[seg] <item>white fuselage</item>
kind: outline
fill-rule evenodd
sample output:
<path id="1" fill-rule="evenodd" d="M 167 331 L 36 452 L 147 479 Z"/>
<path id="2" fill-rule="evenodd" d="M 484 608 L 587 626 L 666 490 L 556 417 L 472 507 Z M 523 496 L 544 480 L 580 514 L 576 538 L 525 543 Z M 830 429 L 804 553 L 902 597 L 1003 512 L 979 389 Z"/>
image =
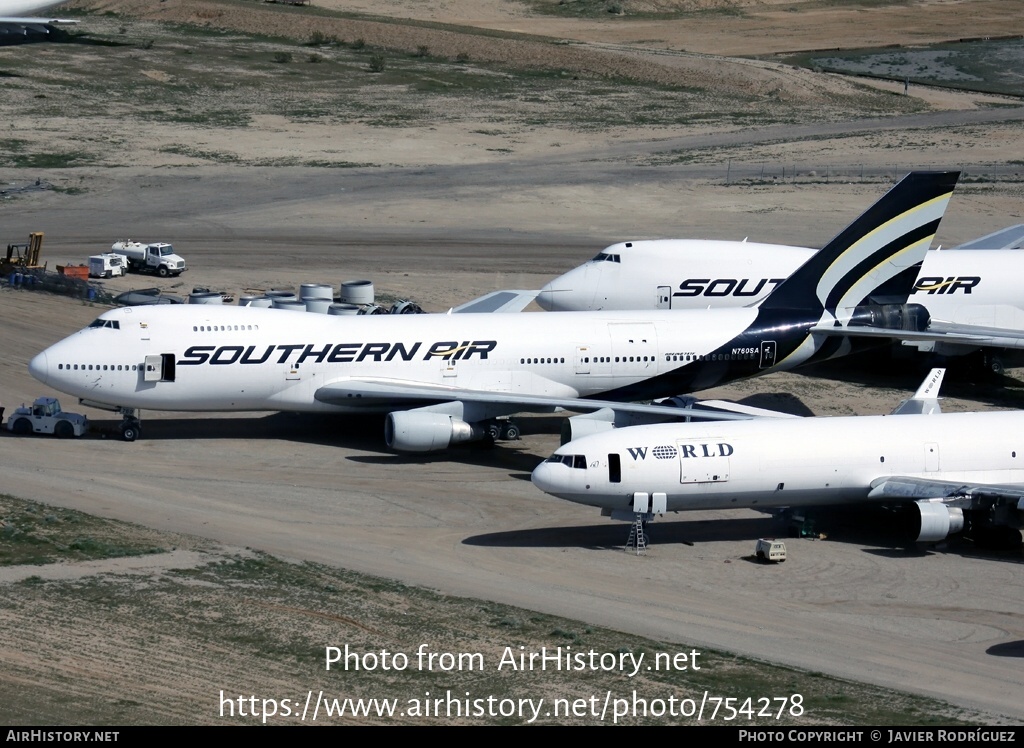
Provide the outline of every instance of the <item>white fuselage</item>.
<path id="1" fill-rule="evenodd" d="M 506 314 L 337 316 L 245 307 L 188 305 L 120 308 L 106 312 L 95 323 L 38 354 L 29 365 L 31 373 L 49 386 L 84 399 L 115 406 L 178 411 L 282 410 L 340 412 L 370 409 L 356 398 L 351 406 L 319 402 L 314 395 L 324 385 L 357 381 L 390 384 L 412 383 L 465 390 L 575 399 L 610 392 L 701 363 L 722 367 L 727 363 L 748 366 L 755 375 L 760 363 L 751 351 L 737 354 L 735 361 L 700 362 L 701 358 L 744 331 L 755 317 L 755 309 L 696 311 L 688 313 L 624 312 L 565 315 Z M 669 378 L 650 397 L 676 394 L 682 390 Z M 392 411 L 397 403 L 384 404 L 375 409 Z"/>
<path id="2" fill-rule="evenodd" d="M 691 240 L 651 240 L 610 245 L 594 259 L 548 282 L 537 297 L 538 304 L 548 311 L 624 310 L 629 309 L 695 309 L 741 307 L 759 303 L 779 284 L 817 251 L 809 248 L 742 242 Z M 924 305 L 933 320 L 999 328 L 1024 329 L 1024 298 L 1019 279 L 1024 278 L 1024 251 L 1004 250 L 932 250 L 927 253 L 909 302 Z"/>
<path id="3" fill-rule="evenodd" d="M 533 484 L 547 493 L 579 503 L 615 510 L 631 510 L 634 493 L 665 493 L 668 511 L 732 508 L 768 508 L 865 502 L 874 482 L 895 476 L 978 484 L 1020 484 L 1024 479 L 1024 411 L 784 419 L 769 418 L 732 422 L 663 424 L 623 428 L 578 439 L 563 446 L 533 472 Z"/>

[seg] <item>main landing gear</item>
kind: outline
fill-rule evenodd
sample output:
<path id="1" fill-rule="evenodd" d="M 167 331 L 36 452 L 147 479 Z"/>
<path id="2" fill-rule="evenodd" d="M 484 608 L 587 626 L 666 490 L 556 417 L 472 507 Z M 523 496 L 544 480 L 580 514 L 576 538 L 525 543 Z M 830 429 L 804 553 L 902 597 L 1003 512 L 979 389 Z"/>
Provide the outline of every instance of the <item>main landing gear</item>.
<path id="1" fill-rule="evenodd" d="M 490 422 L 486 428 L 486 436 L 492 443 L 500 440 L 511 441 L 515 441 L 521 439 L 521 431 L 519 425 L 510 420 L 506 419 L 497 419 Z"/>

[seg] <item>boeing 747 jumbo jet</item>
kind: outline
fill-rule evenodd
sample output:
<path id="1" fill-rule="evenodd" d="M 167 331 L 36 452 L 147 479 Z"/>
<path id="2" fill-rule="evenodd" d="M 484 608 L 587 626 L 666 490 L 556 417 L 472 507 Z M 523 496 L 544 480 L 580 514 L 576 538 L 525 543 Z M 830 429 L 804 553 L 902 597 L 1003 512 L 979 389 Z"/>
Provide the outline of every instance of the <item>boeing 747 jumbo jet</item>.
<path id="1" fill-rule="evenodd" d="M 1020 520 L 1024 507 L 1024 411 L 942 414 L 936 398 L 944 370 L 933 370 L 915 395 L 887 416 L 757 419 L 739 422 L 657 424 L 632 427 L 589 436 L 565 444 L 533 471 L 532 482 L 545 493 L 598 508 L 614 518 L 644 522 L 670 511 L 734 508 L 769 509 L 846 504 L 903 505 L 913 509 L 920 519 L 918 542 L 935 542 L 961 531 L 1000 545 L 1020 544 Z"/>
<path id="2" fill-rule="evenodd" d="M 899 329 L 913 324 L 914 313 L 906 304 L 911 285 L 954 189 L 958 172 L 911 173 L 783 283 L 756 309 L 574 313 L 539 317 L 529 314 L 474 314 L 337 317 L 311 314 L 299 318 L 279 310 L 199 305 L 122 308 L 103 313 L 93 324 L 35 356 L 29 370 L 41 381 L 86 403 L 123 412 L 122 434 L 128 441 L 139 436 L 138 408 L 181 411 L 229 411 L 388 412 L 384 436 L 396 451 L 424 452 L 444 449 L 454 443 L 494 437 L 517 438 L 517 425 L 496 419 L 520 411 L 551 412 L 559 408 L 583 411 L 605 409 L 615 423 L 662 421 L 672 417 L 668 408 L 631 403 L 674 395 L 849 352 L 842 332 L 857 324 Z"/>
<path id="3" fill-rule="evenodd" d="M 565 311 L 720 308 L 756 305 L 816 251 L 809 248 L 748 242 L 668 239 L 624 242 L 609 246 L 588 262 L 550 281 L 537 295 L 537 304 L 549 311 Z M 921 305 L 930 323 L 925 330 L 908 331 L 900 339 L 920 350 L 948 356 L 962 355 L 986 347 L 986 365 L 998 374 L 1004 369 L 1005 349 L 1024 348 L 1024 305 L 1018 279 L 1024 276 L 1024 251 L 1016 251 L 1024 241 L 1024 225 L 1017 225 L 976 240 L 958 249 L 928 251 L 909 301 Z"/>
<path id="4" fill-rule="evenodd" d="M 0 41 L 7 34 L 14 34 L 25 35 L 29 32 L 42 33 L 49 33 L 51 25 L 60 24 L 77 24 L 76 20 L 61 19 L 52 17 L 27 17 L 22 14 L 35 13 L 61 4 L 67 0 L 52 1 L 28 0 L 0 0 Z"/>

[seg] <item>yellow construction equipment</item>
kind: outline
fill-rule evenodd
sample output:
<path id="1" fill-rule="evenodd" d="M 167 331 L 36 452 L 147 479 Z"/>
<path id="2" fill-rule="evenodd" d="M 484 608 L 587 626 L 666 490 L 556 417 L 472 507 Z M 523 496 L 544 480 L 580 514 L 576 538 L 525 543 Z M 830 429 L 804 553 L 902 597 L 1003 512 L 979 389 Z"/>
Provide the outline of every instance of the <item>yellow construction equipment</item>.
<path id="1" fill-rule="evenodd" d="M 11 244 L 7 246 L 6 258 L 3 263 L 0 273 L 5 273 L 11 270 L 21 270 L 46 269 L 46 264 L 39 264 L 44 232 L 32 232 L 29 236 L 29 243 Z"/>

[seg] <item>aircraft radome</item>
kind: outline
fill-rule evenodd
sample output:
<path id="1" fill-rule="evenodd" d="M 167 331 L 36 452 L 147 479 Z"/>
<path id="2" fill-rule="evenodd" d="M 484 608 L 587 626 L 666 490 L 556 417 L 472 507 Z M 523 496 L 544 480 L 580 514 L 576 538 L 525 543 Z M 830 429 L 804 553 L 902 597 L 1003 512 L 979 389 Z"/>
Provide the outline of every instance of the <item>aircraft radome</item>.
<path id="1" fill-rule="evenodd" d="M 979 540 L 1020 545 L 1020 519 L 1024 509 L 1024 411 L 941 414 L 937 396 L 944 370 L 931 371 L 917 393 L 888 416 L 788 418 L 709 423 L 669 423 L 630 427 L 591 435 L 563 445 L 533 472 L 532 483 L 548 494 L 598 508 L 613 518 L 645 522 L 668 512 L 735 508 L 774 509 L 847 505 L 903 505 L 915 509 L 920 522 L 917 541 L 934 542 L 963 531 Z"/>
<path id="2" fill-rule="evenodd" d="M 591 260 L 550 281 L 536 295 L 538 305 L 549 311 L 565 311 L 720 308 L 756 305 L 816 251 L 803 247 L 735 241 L 661 239 L 622 242 L 606 247 Z M 928 251 L 909 301 L 921 305 L 931 323 L 925 330 L 909 331 L 900 339 L 919 350 L 947 356 L 963 355 L 982 348 L 987 348 L 986 365 L 998 374 L 1004 369 L 1006 349 L 1024 348 L 1024 302 L 1019 281 L 1024 275 L 1024 251 L 1017 251 L 1024 240 L 1024 225 L 1016 225 L 952 249 Z"/>
<path id="3" fill-rule="evenodd" d="M 501 418 L 517 412 L 598 411 L 591 423 L 627 424 L 667 420 L 672 410 L 634 402 L 675 395 L 847 353 L 855 348 L 841 336 L 852 327 L 876 325 L 890 330 L 914 327 L 914 310 L 906 305 L 912 283 L 954 189 L 957 172 L 921 172 L 908 175 L 776 289 L 759 307 L 679 312 L 647 311 L 546 315 L 539 331 L 537 315 L 525 314 L 389 315 L 346 317 L 309 314 L 299 318 L 279 310 L 197 305 L 120 308 L 103 313 L 94 323 L 35 356 L 29 370 L 41 381 L 86 403 L 123 412 L 122 435 L 130 441 L 140 434 L 135 408 L 184 411 L 227 411 L 388 412 L 384 437 L 396 451 L 421 452 L 445 449 L 453 443 L 490 438 L 518 438 L 518 425 Z M 724 412 L 722 418 L 750 416 Z"/>

